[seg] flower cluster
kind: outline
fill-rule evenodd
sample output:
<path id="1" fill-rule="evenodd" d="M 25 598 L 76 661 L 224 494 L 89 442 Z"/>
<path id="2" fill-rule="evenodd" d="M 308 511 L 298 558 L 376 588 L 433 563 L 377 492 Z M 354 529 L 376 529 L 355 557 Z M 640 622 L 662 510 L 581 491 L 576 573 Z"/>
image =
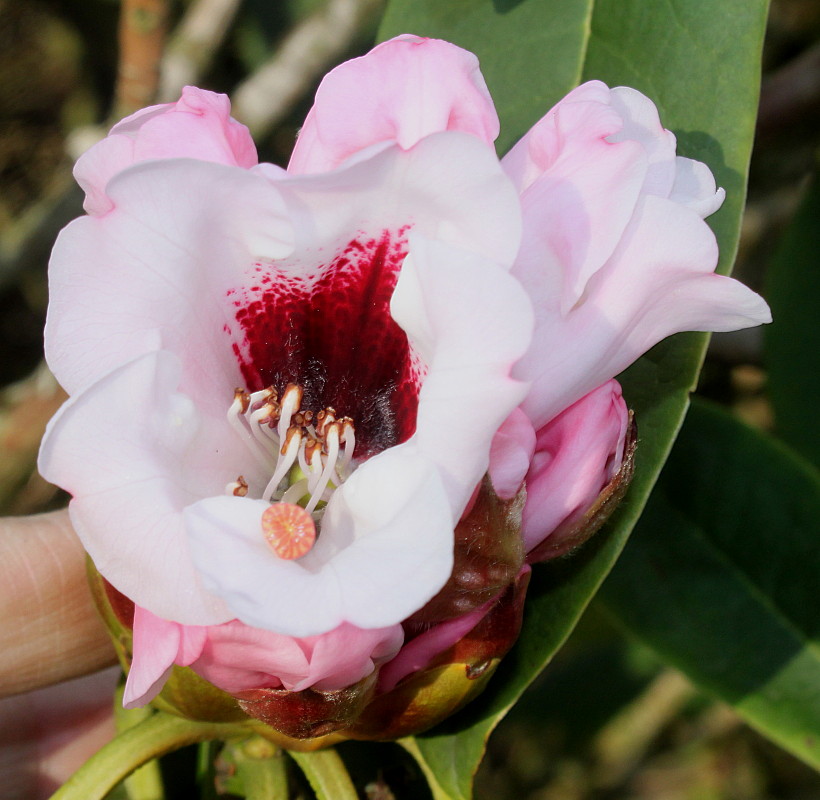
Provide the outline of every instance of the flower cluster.
<path id="1" fill-rule="evenodd" d="M 590 507 L 624 488 L 631 464 L 631 420 L 614 376 L 659 340 L 681 330 L 729 330 L 769 321 L 766 303 L 736 281 L 714 274 L 718 247 L 705 219 L 724 199 L 706 165 L 679 156 L 650 99 L 631 89 L 584 83 L 548 112 L 500 162 L 493 147 L 499 122 L 475 56 L 448 43 L 402 35 L 325 76 L 286 170 L 259 162 L 247 130 L 231 118 L 227 97 L 188 87 L 178 102 L 146 109 L 120 122 L 76 164 L 87 215 L 65 228 L 52 253 L 46 344 L 48 363 L 71 397 L 52 422 L 41 451 L 41 473 L 72 494 L 69 514 L 99 574 L 94 587 L 111 625 L 128 638 L 126 704 L 139 705 L 157 696 L 189 714 L 180 685 L 201 678 L 227 693 L 225 703 L 298 739 L 349 728 L 359 736 L 396 736 L 426 726 L 470 697 L 516 637 L 530 563 L 565 552 L 590 533 Z M 390 698 L 404 691 L 409 709 L 433 673 L 451 677 L 453 664 L 466 665 L 468 676 L 434 699 L 439 710 L 396 723 Z"/>

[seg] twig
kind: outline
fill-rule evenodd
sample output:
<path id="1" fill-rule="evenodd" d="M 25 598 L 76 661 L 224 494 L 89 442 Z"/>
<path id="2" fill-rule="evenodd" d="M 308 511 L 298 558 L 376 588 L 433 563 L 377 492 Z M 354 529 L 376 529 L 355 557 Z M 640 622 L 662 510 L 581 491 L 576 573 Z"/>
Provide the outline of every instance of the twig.
<path id="1" fill-rule="evenodd" d="M 216 52 L 222 43 L 242 0 L 198 0 L 192 3 L 172 35 L 161 62 L 158 98 L 160 102 L 176 101 L 184 85 L 197 84 L 210 66 Z"/>
<path id="2" fill-rule="evenodd" d="M 123 0 L 120 20 L 119 35 L 120 49 L 115 108 L 115 117 L 125 116 L 151 103 L 156 95 L 159 78 L 159 67 L 166 36 L 168 20 L 168 0 Z"/>
<path id="3" fill-rule="evenodd" d="M 640 696 L 622 711 L 598 733 L 591 746 L 597 757 L 594 778 L 595 785 L 601 788 L 609 788 L 619 785 L 639 762 L 659 734 L 681 710 L 697 693 L 693 686 L 679 673 L 672 670 L 664 670 Z"/>
<path id="4" fill-rule="evenodd" d="M 275 54 L 253 74 L 235 89 L 232 98 L 234 116 L 248 126 L 255 137 L 262 138 L 293 109 L 295 105 L 321 74 L 349 48 L 364 21 L 380 11 L 384 0 L 330 0 L 325 7 L 297 26 L 280 45 Z"/>

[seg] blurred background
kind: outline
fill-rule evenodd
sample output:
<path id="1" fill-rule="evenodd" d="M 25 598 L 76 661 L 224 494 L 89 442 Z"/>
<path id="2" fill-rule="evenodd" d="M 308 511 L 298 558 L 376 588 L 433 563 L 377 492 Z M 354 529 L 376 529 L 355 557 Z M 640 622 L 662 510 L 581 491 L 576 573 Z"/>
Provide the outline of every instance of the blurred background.
<path id="1" fill-rule="evenodd" d="M 38 476 L 34 463 L 42 430 L 65 397 L 42 362 L 42 332 L 47 301 L 46 271 L 49 252 L 58 230 L 81 211 L 82 196 L 71 177 L 72 161 L 120 117 L 151 102 L 175 100 L 182 85 L 192 83 L 231 94 L 235 116 L 251 128 L 262 160 L 284 165 L 320 77 L 336 63 L 367 50 L 373 42 L 385 0 L 123 0 L 0 0 L 0 514 L 26 514 L 60 506 L 67 499 Z M 650 653 L 627 639 L 594 603 L 564 649 L 495 733 L 475 784 L 477 800 L 615 800 L 820 800 L 820 776 L 747 728 L 731 709 L 702 695 L 677 672 L 661 666 Z M 802 363 L 800 402 L 820 404 L 820 335 L 813 319 L 787 314 L 794 297 L 818 291 L 820 233 L 814 230 L 820 207 L 815 181 L 820 130 L 820 0 L 773 0 L 764 56 L 763 90 L 736 276 L 768 297 L 782 333 L 774 337 L 759 329 L 714 337 L 698 391 L 726 406 L 752 425 L 775 432 L 818 466 L 819 430 L 792 430 L 790 402 L 767 391 L 767 376 Z M 356 744 L 340 748 L 368 800 L 425 796 L 426 791 L 399 748 L 382 747 L 389 756 L 377 774 Z"/>

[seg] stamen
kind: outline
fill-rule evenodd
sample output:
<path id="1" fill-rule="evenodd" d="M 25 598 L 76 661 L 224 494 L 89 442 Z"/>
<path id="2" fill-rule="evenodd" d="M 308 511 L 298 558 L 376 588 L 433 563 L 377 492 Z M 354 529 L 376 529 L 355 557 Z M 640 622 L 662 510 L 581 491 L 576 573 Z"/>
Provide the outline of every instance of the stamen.
<path id="1" fill-rule="evenodd" d="M 307 478 L 310 491 L 312 494 L 320 478 L 324 468 L 321 456 L 322 446 L 320 442 L 312 438 L 307 441 L 304 449 L 309 468 L 304 470 Z"/>
<path id="2" fill-rule="evenodd" d="M 290 503 L 280 502 L 268 507 L 263 513 L 261 520 L 261 524 L 264 535 L 268 543 L 275 553 L 281 558 L 290 560 L 299 558 L 307 554 L 311 550 L 316 539 L 316 533 L 315 524 L 309 512 L 297 505 Z"/>
<path id="3" fill-rule="evenodd" d="M 334 422 L 326 426 L 325 431 L 325 435 L 327 450 L 327 458 L 320 478 L 313 490 L 311 498 L 305 509 L 308 513 L 312 513 L 321 499 L 323 493 L 328 484 L 333 473 L 339 452 L 339 424 Z"/>
<path id="4" fill-rule="evenodd" d="M 319 437 L 323 437 L 326 436 L 327 427 L 336 420 L 335 413 L 335 409 L 329 406 L 321 411 L 320 410 L 316 416 L 316 430 Z"/>
<path id="5" fill-rule="evenodd" d="M 248 485 L 244 477 L 240 475 L 235 482 L 227 484 L 226 489 L 226 494 L 241 497 L 247 496 L 248 490 Z"/>
<path id="6" fill-rule="evenodd" d="M 349 467 L 352 461 L 355 445 L 355 431 L 353 421 L 350 417 L 343 417 L 340 421 L 342 424 L 341 440 L 345 445 L 341 463 L 339 466 L 339 471 L 342 476 L 346 476 Z"/>
<path id="7" fill-rule="evenodd" d="M 248 445 L 251 451 L 266 471 L 275 468 L 275 463 L 267 447 L 262 447 L 260 442 L 256 439 L 247 423 L 244 415 L 249 406 L 249 396 L 245 393 L 237 390 L 234 399 L 227 413 L 227 418 L 230 425 Z"/>
<path id="8" fill-rule="evenodd" d="M 274 388 L 270 386 L 252 393 L 249 396 L 249 406 L 252 410 L 256 410 L 260 405 L 272 400 L 275 402 L 277 398 L 277 394 Z"/>
<path id="9" fill-rule="evenodd" d="M 251 413 L 249 417 L 249 424 L 251 432 L 254 436 L 266 450 L 272 454 L 275 453 L 279 446 L 279 439 L 270 427 L 273 420 L 278 412 L 278 407 L 269 401 Z"/>
<path id="10" fill-rule="evenodd" d="M 280 457 L 272 477 L 266 487 L 263 493 L 263 499 L 269 502 L 280 483 L 298 457 L 299 450 L 301 445 L 302 436 L 301 429 L 294 427 L 290 427 L 287 432 L 287 436 L 280 452 Z"/>
<path id="11" fill-rule="evenodd" d="M 316 509 L 319 503 L 329 501 L 335 489 L 340 486 L 351 471 L 356 442 L 353 420 L 347 416 L 337 419 L 335 409 L 329 406 L 316 413 L 309 409 L 302 410 L 303 389 L 296 384 L 288 384 L 280 398 L 272 386 L 252 393 L 237 388 L 228 413 L 228 422 L 243 439 L 271 477 L 262 494 L 262 499 L 273 503 L 272 507 L 299 508 L 301 512 L 312 518 L 313 532 L 310 547 L 315 539 L 315 521 L 322 516 Z M 289 541 L 290 533 L 280 535 L 278 513 L 269 509 L 262 520 L 268 541 Z M 248 493 L 248 483 L 241 477 L 226 486 L 226 493 L 244 498 Z M 298 465 L 304 477 L 288 476 L 294 464 Z M 298 504 L 306 496 L 308 500 L 304 510 Z M 300 556 L 282 555 L 287 558 Z M 282 545 L 283 552 L 289 548 Z"/>
<path id="12" fill-rule="evenodd" d="M 238 386 L 235 390 L 234 402 L 239 403 L 240 409 L 240 413 L 245 413 L 249 407 L 250 401 L 250 395 L 243 389 Z"/>
<path id="13" fill-rule="evenodd" d="M 280 441 L 285 441 L 288 430 L 291 425 L 291 418 L 294 413 L 299 410 L 303 394 L 302 388 L 295 384 L 288 384 L 282 398 L 280 413 L 280 417 L 277 430 Z"/>

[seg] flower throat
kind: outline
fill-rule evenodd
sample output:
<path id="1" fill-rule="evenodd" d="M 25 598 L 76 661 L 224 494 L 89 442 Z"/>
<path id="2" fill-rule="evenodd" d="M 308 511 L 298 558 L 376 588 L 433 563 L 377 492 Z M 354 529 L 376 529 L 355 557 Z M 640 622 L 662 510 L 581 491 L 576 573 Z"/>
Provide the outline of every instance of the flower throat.
<path id="1" fill-rule="evenodd" d="M 273 504 L 263 515 L 262 528 L 268 542 L 280 558 L 297 558 L 309 551 L 315 539 L 315 524 L 321 520 L 323 505 L 354 469 L 355 430 L 352 418 L 336 416 L 335 408 L 329 407 L 316 411 L 301 408 L 304 392 L 301 386 L 290 382 L 280 396 L 272 386 L 252 393 L 237 387 L 227 415 L 229 422 L 270 478 L 262 493 L 262 499 Z M 226 486 L 226 493 L 242 497 L 248 495 L 248 483 L 242 475 Z"/>

